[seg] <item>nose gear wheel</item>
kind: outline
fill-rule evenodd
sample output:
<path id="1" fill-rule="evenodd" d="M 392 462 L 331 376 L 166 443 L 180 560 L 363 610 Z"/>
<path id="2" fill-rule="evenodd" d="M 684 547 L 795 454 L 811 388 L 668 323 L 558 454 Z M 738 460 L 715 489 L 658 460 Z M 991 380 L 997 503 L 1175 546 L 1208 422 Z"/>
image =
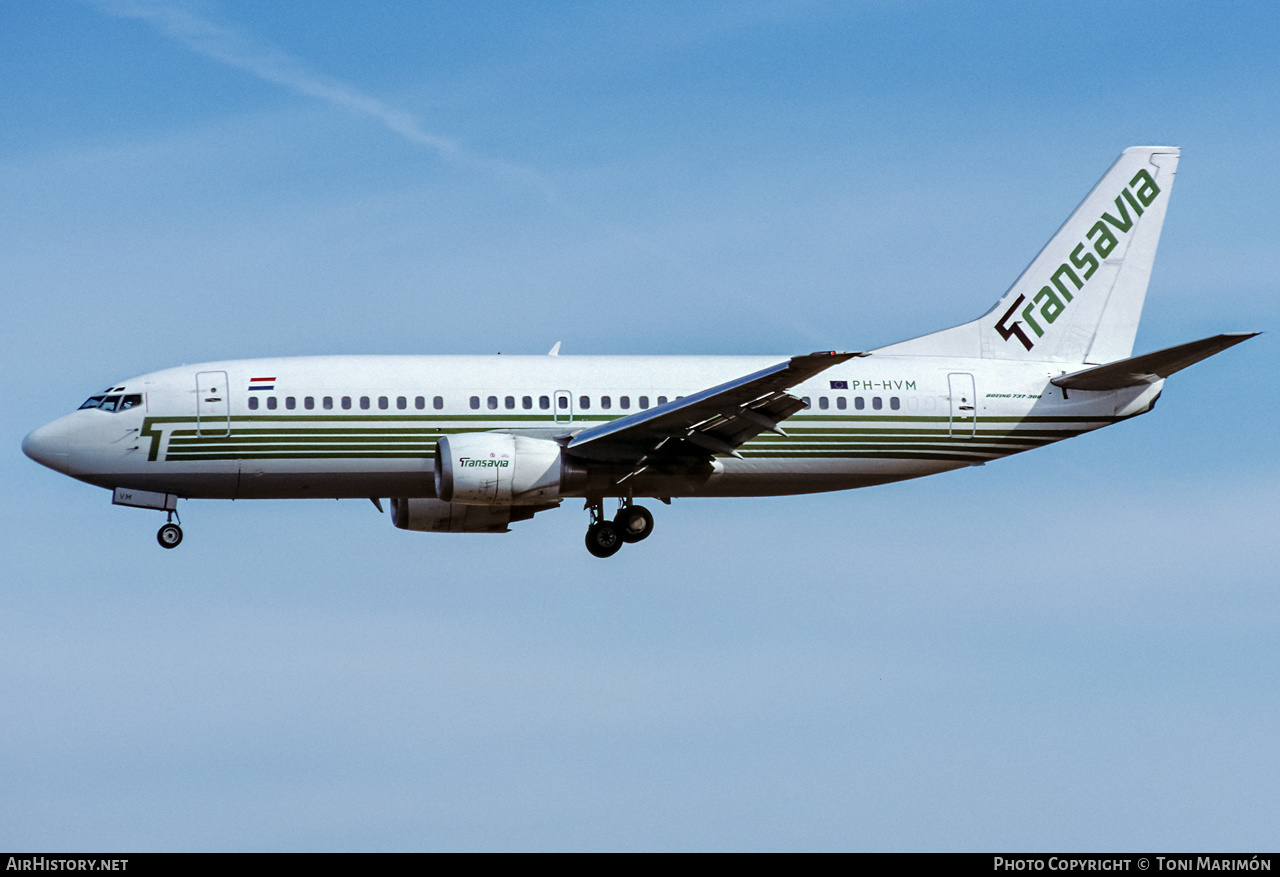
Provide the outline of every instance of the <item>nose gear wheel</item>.
<path id="1" fill-rule="evenodd" d="M 161 527 L 157 533 L 157 540 L 161 547 L 168 549 L 176 548 L 181 542 L 183 538 L 183 534 L 181 528 L 177 524 L 171 523 L 167 523 Z"/>

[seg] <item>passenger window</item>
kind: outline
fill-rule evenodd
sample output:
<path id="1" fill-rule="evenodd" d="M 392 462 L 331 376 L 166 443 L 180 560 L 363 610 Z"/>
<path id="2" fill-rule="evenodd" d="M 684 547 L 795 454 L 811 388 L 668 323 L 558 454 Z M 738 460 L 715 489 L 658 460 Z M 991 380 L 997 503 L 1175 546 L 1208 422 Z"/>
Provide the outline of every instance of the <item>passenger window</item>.
<path id="1" fill-rule="evenodd" d="M 407 409 L 407 398 L 403 396 L 398 396 L 396 401 L 396 405 L 398 410 L 403 410 Z"/>
<path id="2" fill-rule="evenodd" d="M 900 409 L 900 401 L 899 397 L 890 397 L 890 408 L 895 411 Z"/>
<path id="3" fill-rule="evenodd" d="M 258 410 L 258 397 L 250 396 L 248 400 L 248 408 L 251 410 Z"/>
<path id="4" fill-rule="evenodd" d="M 363 410 L 368 410 L 370 406 L 370 399 L 366 396 L 361 396 L 359 402 L 360 408 Z"/>
<path id="5" fill-rule="evenodd" d="M 351 397 L 347 396 L 343 396 L 341 399 L 341 408 L 348 411 L 351 407 Z"/>
<path id="6" fill-rule="evenodd" d="M 296 407 L 296 401 L 295 397 L 291 396 L 287 396 L 285 399 L 285 406 L 287 410 L 294 410 Z"/>
<path id="7" fill-rule="evenodd" d="M 872 397 L 872 406 L 874 410 L 881 410 L 883 406 L 882 397 Z"/>
<path id="8" fill-rule="evenodd" d="M 668 400 L 667 396 L 657 396 L 657 404 L 660 406 L 667 404 Z"/>
<path id="9" fill-rule="evenodd" d="M 384 410 L 388 409 L 389 405 L 388 397 L 384 396 L 380 396 L 378 399 L 378 407 L 380 410 Z"/>
<path id="10" fill-rule="evenodd" d="M 308 396 L 304 398 L 304 408 L 307 410 L 314 410 L 314 397 Z"/>
<path id="11" fill-rule="evenodd" d="M 854 402 L 856 410 L 863 410 L 865 407 L 865 399 L 859 396 L 855 398 Z"/>
<path id="12" fill-rule="evenodd" d="M 612 401 L 610 396 L 602 396 L 600 402 L 602 409 L 607 410 L 611 408 Z"/>
<path id="13" fill-rule="evenodd" d="M 416 396 L 414 400 L 414 406 L 416 410 L 421 410 L 425 409 L 425 397 L 421 396 Z"/>
<path id="14" fill-rule="evenodd" d="M 271 410 L 276 410 L 278 402 L 276 397 L 272 396 L 268 396 L 266 402 L 266 407 Z"/>
<path id="15" fill-rule="evenodd" d="M 539 408 L 542 410 L 548 410 L 550 407 L 550 400 L 548 396 L 543 395 L 539 397 Z"/>
<path id="16" fill-rule="evenodd" d="M 322 401 L 322 405 L 325 410 L 331 410 L 333 407 L 333 398 L 329 396 L 325 396 Z"/>
<path id="17" fill-rule="evenodd" d="M 477 411 L 480 407 L 480 398 L 477 396 L 471 396 L 469 402 L 470 408 Z"/>
<path id="18" fill-rule="evenodd" d="M 619 400 L 619 405 L 621 409 L 626 410 L 630 409 L 630 398 L 627 396 L 622 396 Z"/>
<path id="19" fill-rule="evenodd" d="M 123 397 L 119 409 L 121 411 L 136 407 L 142 404 L 142 394 L 131 394 Z"/>
<path id="20" fill-rule="evenodd" d="M 506 396 L 504 399 L 504 407 L 509 410 L 516 408 L 515 396 Z"/>
<path id="21" fill-rule="evenodd" d="M 569 396 L 558 396 L 557 401 L 558 407 L 563 410 L 567 410 L 569 406 Z"/>
<path id="22" fill-rule="evenodd" d="M 521 401 L 523 409 L 528 410 L 532 409 L 533 405 L 533 401 L 531 396 L 523 396 Z"/>
<path id="23" fill-rule="evenodd" d="M 584 395 L 585 396 L 580 396 L 579 402 L 579 406 L 580 410 L 588 410 L 590 406 L 590 402 L 589 397 Z"/>
<path id="24" fill-rule="evenodd" d="M 822 410 L 828 410 L 829 406 L 829 401 L 828 397 L 819 397 L 819 408 Z"/>
<path id="25" fill-rule="evenodd" d="M 811 409 L 811 401 L 810 397 L 802 397 L 802 401 L 805 409 Z"/>
<path id="26" fill-rule="evenodd" d="M 640 396 L 638 402 L 640 409 L 647 409 L 649 406 L 649 397 L 645 396 Z"/>
<path id="27" fill-rule="evenodd" d="M 489 396 L 487 399 L 487 405 L 488 409 L 492 410 L 496 410 L 498 407 L 498 400 L 496 396 Z"/>
<path id="28" fill-rule="evenodd" d="M 440 396 L 433 396 L 433 408 L 440 411 L 444 406 L 444 399 Z"/>
<path id="29" fill-rule="evenodd" d="M 842 396 L 836 398 L 836 405 L 837 409 L 842 410 L 847 409 L 847 398 Z"/>

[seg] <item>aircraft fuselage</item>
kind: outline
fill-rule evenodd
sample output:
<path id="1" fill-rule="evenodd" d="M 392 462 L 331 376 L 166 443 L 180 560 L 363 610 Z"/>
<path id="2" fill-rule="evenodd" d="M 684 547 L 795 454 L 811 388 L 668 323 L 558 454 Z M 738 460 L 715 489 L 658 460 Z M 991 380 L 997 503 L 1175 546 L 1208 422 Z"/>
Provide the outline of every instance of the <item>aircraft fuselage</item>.
<path id="1" fill-rule="evenodd" d="M 123 487 L 176 494 L 182 498 L 434 497 L 433 457 L 438 437 L 495 430 L 562 441 L 587 428 L 639 412 L 778 362 L 783 357 L 595 356 L 328 356 L 213 362 L 154 372 L 113 385 L 98 396 L 115 404 L 78 410 L 32 433 L 23 445 L 28 454 L 51 468 L 103 488 Z M 1068 371 L 1060 364 L 872 355 L 837 365 L 789 391 L 810 405 L 785 421 L 785 436 L 764 432 L 738 448 L 741 458 L 718 456 L 702 473 L 650 471 L 632 479 L 627 489 L 635 496 L 757 496 L 843 490 L 932 474 L 1017 453 L 1116 422 L 1149 409 L 1163 382 L 1108 392 L 1065 392 L 1048 381 Z M 620 494 L 590 478 L 564 495 Z M 132 395 L 141 398 L 121 411 L 121 401 Z"/>

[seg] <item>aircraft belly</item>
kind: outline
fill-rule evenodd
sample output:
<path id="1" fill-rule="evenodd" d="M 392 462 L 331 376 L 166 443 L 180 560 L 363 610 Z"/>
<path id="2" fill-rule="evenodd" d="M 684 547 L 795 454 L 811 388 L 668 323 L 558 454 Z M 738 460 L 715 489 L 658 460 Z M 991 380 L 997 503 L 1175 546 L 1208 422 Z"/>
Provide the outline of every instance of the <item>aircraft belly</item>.
<path id="1" fill-rule="evenodd" d="M 241 499 L 260 498 L 342 497 L 435 497 L 433 462 L 430 458 L 397 458 L 393 459 L 252 460 L 242 461 L 236 497 Z"/>
<path id="2" fill-rule="evenodd" d="M 105 488 L 126 487 L 172 493 L 187 498 L 220 499 L 365 498 L 372 496 L 434 497 L 434 477 L 430 460 L 410 459 L 390 460 L 279 460 L 257 461 L 224 460 L 183 463 L 146 464 L 136 467 L 121 466 L 80 476 L 82 480 Z"/>
<path id="3" fill-rule="evenodd" d="M 766 496 L 824 492 L 859 488 L 919 477 L 962 467 L 968 464 L 953 461 L 874 459 L 797 459 L 743 460 L 722 459 L 723 469 L 710 478 L 702 488 L 689 495 L 706 496 Z"/>
<path id="4" fill-rule="evenodd" d="M 134 467 L 102 467 L 90 474 L 80 476 L 81 480 L 109 489 L 120 487 L 170 493 L 186 498 L 234 499 L 238 477 L 238 465 L 236 461 L 218 461 L 198 468 L 191 466 L 158 466 L 154 464 Z"/>

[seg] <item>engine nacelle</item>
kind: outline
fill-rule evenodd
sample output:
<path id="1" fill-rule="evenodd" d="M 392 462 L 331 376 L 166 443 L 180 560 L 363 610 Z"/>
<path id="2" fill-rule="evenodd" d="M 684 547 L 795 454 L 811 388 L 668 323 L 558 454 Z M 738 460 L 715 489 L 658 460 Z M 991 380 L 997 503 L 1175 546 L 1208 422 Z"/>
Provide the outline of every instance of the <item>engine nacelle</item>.
<path id="1" fill-rule="evenodd" d="M 473 433 L 443 437 L 437 440 L 435 459 L 435 487 L 440 500 L 457 504 L 490 507 L 540 505 L 558 502 L 562 497 L 563 481 L 572 477 L 580 468 L 565 460 L 561 446 L 554 441 L 501 433 Z"/>
<path id="2" fill-rule="evenodd" d="M 428 498 L 393 498 L 390 502 L 392 523 L 400 529 L 430 532 L 467 532 L 476 533 L 489 532 L 496 533 L 507 532 L 509 523 L 530 518 L 534 513 L 548 507 L 487 507 L 446 502 Z"/>

